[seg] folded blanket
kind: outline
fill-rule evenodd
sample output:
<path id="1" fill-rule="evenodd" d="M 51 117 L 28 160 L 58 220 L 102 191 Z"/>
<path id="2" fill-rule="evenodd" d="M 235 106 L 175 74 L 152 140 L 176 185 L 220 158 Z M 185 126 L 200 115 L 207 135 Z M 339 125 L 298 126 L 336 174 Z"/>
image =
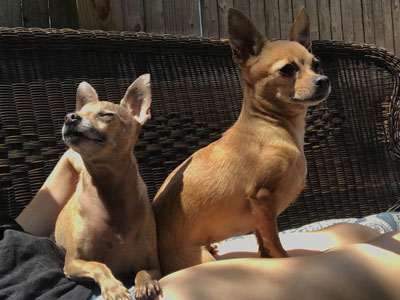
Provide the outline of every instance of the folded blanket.
<path id="1" fill-rule="evenodd" d="M 44 299 L 48 300 L 57 299 L 87 299 L 91 296 L 92 292 L 95 287 L 94 283 L 86 285 L 80 284 L 65 277 L 63 270 L 65 253 L 52 241 L 48 238 L 44 238 L 31 235 L 23 231 L 21 227 L 12 219 L 4 214 L 0 213 L 0 299 Z"/>
<path id="2" fill-rule="evenodd" d="M 392 212 L 385 212 L 367 216 L 360 218 L 352 218 L 332 219 L 320 221 L 308 224 L 298 228 L 286 230 L 280 233 L 282 234 L 286 233 L 299 232 L 304 232 L 320 230 L 329 226 L 340 223 L 349 223 L 360 224 L 371 228 L 383 234 L 384 233 L 392 231 L 400 231 L 400 212 L 394 211 Z"/>

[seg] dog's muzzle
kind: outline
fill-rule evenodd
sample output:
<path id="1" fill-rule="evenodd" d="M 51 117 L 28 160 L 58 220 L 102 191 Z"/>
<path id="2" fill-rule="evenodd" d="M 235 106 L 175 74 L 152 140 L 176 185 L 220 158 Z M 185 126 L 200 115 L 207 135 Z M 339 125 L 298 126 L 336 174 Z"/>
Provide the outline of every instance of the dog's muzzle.
<path id="1" fill-rule="evenodd" d="M 315 85 L 316 89 L 316 94 L 324 94 L 330 87 L 330 81 L 328 77 L 323 75 L 317 75 L 319 76 L 314 76 L 312 79 L 312 83 Z"/>
<path id="2" fill-rule="evenodd" d="M 64 123 L 62 130 L 62 137 L 65 143 L 69 145 L 75 144 L 82 140 L 82 139 L 94 142 L 98 144 L 104 144 L 106 139 L 105 135 L 95 129 L 89 121 L 83 118 L 75 112 L 74 113 L 70 113 L 65 116 Z"/>
<path id="3" fill-rule="evenodd" d="M 315 89 L 313 95 L 310 99 L 306 99 L 306 102 L 308 102 L 312 104 L 316 104 L 321 101 L 325 99 L 329 96 L 331 90 L 331 86 L 330 81 L 328 77 L 324 75 L 317 75 L 312 78 L 312 85 L 313 83 Z"/>
<path id="4" fill-rule="evenodd" d="M 66 115 L 64 121 L 64 125 L 68 125 L 67 126 L 78 123 L 82 118 L 83 117 L 79 116 L 75 111 L 74 113 L 70 113 Z"/>
<path id="5" fill-rule="evenodd" d="M 75 113 L 70 113 L 65 116 L 64 120 L 64 124 L 62 130 L 62 137 L 65 143 L 70 144 L 72 144 L 76 142 L 78 137 L 81 135 L 78 131 L 79 124 L 82 119 L 78 114 L 74 112 Z"/>

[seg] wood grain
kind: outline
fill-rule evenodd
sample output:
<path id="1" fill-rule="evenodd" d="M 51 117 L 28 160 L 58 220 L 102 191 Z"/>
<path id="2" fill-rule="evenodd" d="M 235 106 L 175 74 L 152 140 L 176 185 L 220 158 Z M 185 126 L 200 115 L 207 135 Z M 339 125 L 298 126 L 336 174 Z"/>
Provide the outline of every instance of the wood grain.
<path id="1" fill-rule="evenodd" d="M 332 39 L 335 40 L 343 40 L 342 22 L 341 7 L 341 2 L 337 0 L 338 1 L 330 1 L 331 22 L 331 27 Z"/>
<path id="2" fill-rule="evenodd" d="M 343 40 L 348 41 L 354 41 L 355 39 L 354 29 L 353 25 L 353 21 L 352 4 L 353 6 L 352 0 L 341 0 L 342 21 L 343 33 Z"/>
<path id="3" fill-rule="evenodd" d="M 115 30 L 114 15 L 111 10 L 111 0 L 80 0 L 76 2 L 78 15 L 78 20 L 79 28 L 88 29 Z"/>
<path id="4" fill-rule="evenodd" d="M 48 0 L 25 0 L 22 5 L 23 11 L 23 23 L 25 27 L 37 27 L 46 28 L 50 27 L 49 24 L 49 19 Z"/>
<path id="5" fill-rule="evenodd" d="M 313 39 L 330 39 L 370 43 L 383 47 L 400 56 L 400 0 L 0 0 L 0 26 L 16 27 L 20 26 L 31 27 L 75 28 L 89 29 L 141 31 L 153 33 L 201 36 L 219 38 L 224 38 L 228 37 L 227 18 L 228 8 L 235 7 L 243 11 L 255 24 L 258 29 L 269 38 L 286 38 L 294 18 L 298 13 L 301 7 L 306 7 L 310 17 L 311 25 L 311 34 Z"/>
<path id="6" fill-rule="evenodd" d="M 164 7 L 163 0 L 143 0 L 144 13 L 145 31 L 147 32 L 164 34 L 166 33 L 165 28 L 164 11 Z"/>
<path id="7" fill-rule="evenodd" d="M 383 15 L 382 6 L 382 1 L 380 0 L 373 0 L 372 2 L 373 6 L 372 8 L 373 14 L 373 18 L 374 22 L 373 23 L 373 27 L 375 39 L 372 43 L 373 43 L 381 47 L 384 47 L 385 43 L 384 30 L 383 18 L 384 19 Z"/>
<path id="8" fill-rule="evenodd" d="M 213 37 L 217 38 L 220 36 L 219 31 L 219 27 L 218 8 L 218 4 L 217 0 L 203 0 L 201 1 L 202 35 L 208 37 Z"/>
<path id="9" fill-rule="evenodd" d="M 363 26 L 363 20 L 362 5 L 361 0 L 352 0 L 352 8 L 353 22 L 354 36 L 354 40 L 357 42 L 364 42 L 365 40 Z"/>
<path id="10" fill-rule="evenodd" d="M 384 33 L 384 47 L 388 50 L 394 53 L 394 36 L 393 19 L 391 7 L 391 0 L 382 0 L 382 6 Z"/>
<path id="11" fill-rule="evenodd" d="M 228 36 L 228 30 L 227 17 L 228 9 L 232 7 L 233 7 L 233 0 L 219 0 L 217 1 L 218 9 L 219 31 L 219 37 L 222 38 L 227 38 Z"/>
<path id="12" fill-rule="evenodd" d="M 392 4 L 393 24 L 393 30 L 394 48 L 394 52 L 398 55 L 400 55 L 400 0 L 392 0 Z"/>
<path id="13" fill-rule="evenodd" d="M 325 40 L 331 40 L 332 38 L 331 25 L 330 2 L 329 0 L 320 0 L 318 3 L 318 23 L 319 27 L 320 39 Z"/>
<path id="14" fill-rule="evenodd" d="M 22 10 L 21 5 L 19 1 L 11 0 L 0 0 L 0 26 L 10 27 L 14 27 L 23 26 L 22 17 Z"/>
<path id="15" fill-rule="evenodd" d="M 266 34 L 266 23 L 264 11 L 265 7 L 265 4 L 263 0 L 258 0 L 260 1 L 250 1 L 250 16 L 252 21 L 256 26 L 260 32 L 264 35 Z"/>
<path id="16" fill-rule="evenodd" d="M 50 26 L 54 28 L 67 28 L 78 29 L 78 17 L 77 10 L 76 1 L 67 0 L 69 1 L 61 0 L 50 0 L 49 3 Z"/>
<path id="17" fill-rule="evenodd" d="M 374 19 L 373 12 L 373 7 L 372 0 L 362 0 L 363 11 L 364 29 L 365 42 L 368 43 L 374 43 L 375 41 Z"/>
<path id="18" fill-rule="evenodd" d="M 319 35 L 319 30 L 318 11 L 317 0 L 306 0 L 306 8 L 309 15 L 310 20 L 310 24 L 311 36 L 312 40 L 316 40 L 320 38 Z M 298 14 L 294 15 L 295 16 Z"/>
<path id="19" fill-rule="evenodd" d="M 290 29 L 293 21 L 293 17 L 292 4 L 291 0 L 280 0 L 279 2 L 279 6 L 280 26 L 280 30 L 281 34 L 280 37 L 286 39 L 289 35 Z"/>
<path id="20" fill-rule="evenodd" d="M 265 2 L 265 6 L 266 28 L 266 36 L 269 38 L 280 38 L 281 36 L 280 16 L 279 9 L 279 1 L 277 0 L 266 0 Z"/>

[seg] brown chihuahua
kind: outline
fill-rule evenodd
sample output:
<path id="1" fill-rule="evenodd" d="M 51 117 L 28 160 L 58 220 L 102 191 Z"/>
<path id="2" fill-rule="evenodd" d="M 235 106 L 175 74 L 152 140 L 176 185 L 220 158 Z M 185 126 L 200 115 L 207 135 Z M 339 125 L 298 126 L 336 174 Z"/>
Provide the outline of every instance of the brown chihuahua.
<path id="1" fill-rule="evenodd" d="M 82 170 L 76 191 L 59 214 L 56 224 L 55 235 L 57 244 L 66 249 L 66 255 L 64 271 L 67 276 L 73 278 L 85 277 L 94 279 L 100 286 L 103 299 L 131 299 L 130 293 L 114 275 L 122 277 L 136 273 L 135 282 L 135 298 L 145 298 L 154 295 L 160 290 L 157 279 L 161 277 L 157 253 L 156 229 L 154 217 L 147 194 L 147 189 L 138 172 L 138 167 L 132 150 L 138 137 L 141 126 L 150 118 L 151 95 L 149 73 L 139 77 L 127 90 L 119 105 L 99 100 L 96 92 L 86 81 L 80 84 L 77 91 L 76 112 L 66 115 L 62 132 L 64 142 L 70 147 L 71 155 L 79 154 L 82 159 Z"/>
<path id="2" fill-rule="evenodd" d="M 257 237 L 261 257 L 287 257 L 279 239 L 277 224 L 277 216 L 291 204 L 304 186 L 306 175 L 306 161 L 303 149 L 307 107 L 326 99 L 330 92 L 330 83 L 327 77 L 319 74 L 319 61 L 310 53 L 311 45 L 309 19 L 306 9 L 302 9 L 296 18 L 290 32 L 289 41 L 269 41 L 257 30 L 252 22 L 241 12 L 231 8 L 228 13 L 229 38 L 234 60 L 240 69 L 243 82 L 243 106 L 237 122 L 218 140 L 196 152 L 171 173 L 156 195 L 153 204 L 157 227 L 159 256 L 162 273 L 167 274 L 183 268 L 214 260 L 207 247 L 211 242 L 254 231 Z"/>

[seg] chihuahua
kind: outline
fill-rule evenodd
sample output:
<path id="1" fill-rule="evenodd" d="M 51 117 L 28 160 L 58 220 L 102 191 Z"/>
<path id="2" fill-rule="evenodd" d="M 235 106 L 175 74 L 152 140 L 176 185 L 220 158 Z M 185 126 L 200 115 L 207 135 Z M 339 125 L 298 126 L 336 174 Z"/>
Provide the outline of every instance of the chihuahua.
<path id="1" fill-rule="evenodd" d="M 213 242 L 253 231 L 257 238 L 261 257 L 287 257 L 286 253 L 282 246 L 278 235 L 277 216 L 293 202 L 305 185 L 307 167 L 303 149 L 305 129 L 305 118 L 308 106 L 317 104 L 328 97 L 330 90 L 329 78 L 320 74 L 318 59 L 312 55 L 308 12 L 303 8 L 292 25 L 288 40 L 269 41 L 258 31 L 253 23 L 239 10 L 233 9 L 228 10 L 228 24 L 229 40 L 234 60 L 241 71 L 243 85 L 243 103 L 241 112 L 235 124 L 224 133 L 220 139 L 194 153 L 170 174 L 157 193 L 152 205 L 156 219 L 159 256 L 162 274 L 167 274 L 177 270 L 214 260 L 208 246 Z"/>
<path id="2" fill-rule="evenodd" d="M 127 90 L 119 105 L 109 102 L 99 100 L 96 92 L 86 81 L 80 84 L 77 91 L 76 112 L 66 115 L 62 133 L 64 142 L 70 147 L 71 155 L 80 155 L 82 163 L 80 178 L 75 192 L 60 213 L 56 221 L 55 236 L 57 244 L 66 250 L 64 271 L 67 276 L 73 278 L 92 278 L 99 284 L 104 299 L 132 299 L 129 291 L 113 276 L 123 277 L 136 273 L 135 282 L 135 297 L 146 299 L 160 291 L 158 280 L 161 276 L 157 253 L 156 227 L 145 184 L 139 174 L 136 160 L 133 154 L 133 148 L 138 137 L 141 126 L 150 118 L 151 93 L 150 88 L 150 75 L 146 74 L 139 77 Z"/>

